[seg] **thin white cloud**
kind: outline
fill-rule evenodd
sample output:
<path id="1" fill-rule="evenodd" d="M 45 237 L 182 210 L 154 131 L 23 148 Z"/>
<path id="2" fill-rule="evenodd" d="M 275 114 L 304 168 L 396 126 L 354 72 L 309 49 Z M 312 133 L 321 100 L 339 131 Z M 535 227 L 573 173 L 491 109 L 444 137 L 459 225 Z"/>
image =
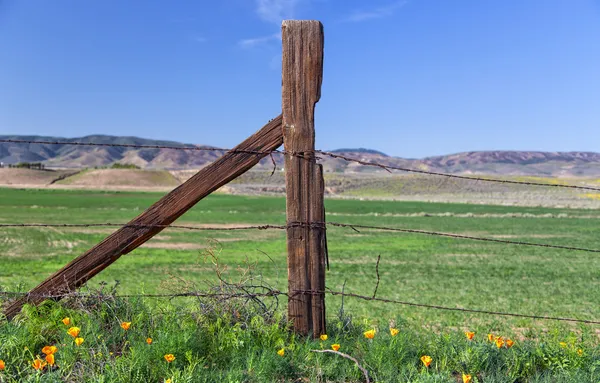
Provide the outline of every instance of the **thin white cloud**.
<path id="1" fill-rule="evenodd" d="M 358 10 L 346 17 L 343 21 L 350 22 L 358 22 L 368 20 L 381 18 L 390 16 L 394 14 L 396 10 L 397 10 L 406 4 L 408 0 L 400 0 L 387 5 L 369 10 Z"/>
<path id="2" fill-rule="evenodd" d="M 277 24 L 281 24 L 281 21 L 285 19 L 290 19 L 294 17 L 296 7 L 301 0 L 256 0 L 256 4 L 257 6 L 256 11 L 260 18 L 265 21 Z"/>
<path id="3" fill-rule="evenodd" d="M 254 38 L 240 40 L 237 44 L 243 48 L 253 48 L 261 45 L 266 44 L 272 41 L 281 39 L 281 33 L 279 32 L 274 34 L 266 36 Z"/>

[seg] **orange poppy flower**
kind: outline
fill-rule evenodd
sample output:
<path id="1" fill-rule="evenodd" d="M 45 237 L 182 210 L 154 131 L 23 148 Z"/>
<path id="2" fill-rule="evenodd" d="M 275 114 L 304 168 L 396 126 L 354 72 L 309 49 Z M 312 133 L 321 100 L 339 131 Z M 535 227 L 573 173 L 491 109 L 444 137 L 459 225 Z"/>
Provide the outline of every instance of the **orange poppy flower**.
<path id="1" fill-rule="evenodd" d="M 425 366 L 427 367 L 431 364 L 432 360 L 431 356 L 425 355 L 423 355 L 420 359 Z"/>
<path id="2" fill-rule="evenodd" d="M 131 322 L 121 322 L 120 326 L 126 331 L 130 329 L 131 325 Z"/>
<path id="3" fill-rule="evenodd" d="M 172 354 L 166 354 L 164 357 L 167 362 L 170 363 L 175 360 L 175 356 Z"/>
<path id="4" fill-rule="evenodd" d="M 514 345 L 514 341 L 510 339 L 507 339 L 505 343 L 506 343 L 506 347 L 509 348 L 510 348 Z"/>
<path id="5" fill-rule="evenodd" d="M 464 374 L 463 372 L 462 377 L 463 383 L 470 383 L 472 379 L 472 376 L 469 374 Z"/>
<path id="6" fill-rule="evenodd" d="M 55 359 L 54 354 L 48 354 L 45 358 L 46 362 L 51 366 L 54 366 L 55 362 Z"/>
<path id="7" fill-rule="evenodd" d="M 62 319 L 62 323 L 67 326 L 71 324 L 71 321 L 69 317 L 66 317 Z"/>
<path id="8" fill-rule="evenodd" d="M 32 363 L 32 367 L 37 370 L 42 370 L 48 364 L 37 357 Z"/>
<path id="9" fill-rule="evenodd" d="M 369 339 L 373 339 L 376 333 L 377 332 L 373 329 L 365 332 L 364 333 L 365 338 Z"/>
<path id="10" fill-rule="evenodd" d="M 75 338 L 75 341 L 74 339 L 76 345 L 79 346 L 84 342 L 84 338 L 78 337 L 79 338 Z"/>
<path id="11" fill-rule="evenodd" d="M 390 328 L 390 333 L 392 337 L 396 336 L 400 331 L 398 329 L 394 328 Z"/>
<path id="12" fill-rule="evenodd" d="M 331 348 L 335 351 L 338 351 L 340 348 L 340 344 L 332 344 Z"/>
<path id="13" fill-rule="evenodd" d="M 46 346 L 42 348 L 42 353 L 46 354 L 47 355 L 53 354 L 58 351 L 56 346 Z"/>
<path id="14" fill-rule="evenodd" d="M 278 350 L 277 353 L 279 356 L 283 357 L 285 355 L 285 351 L 283 347 L 282 349 Z"/>
<path id="15" fill-rule="evenodd" d="M 146 342 L 148 345 L 152 344 L 153 340 L 153 339 L 148 337 L 146 340 Z"/>
<path id="16" fill-rule="evenodd" d="M 468 340 L 472 340 L 474 338 L 475 332 L 471 332 L 467 331 L 466 333 L 465 331 L 465 336 L 466 336 Z"/>
<path id="17" fill-rule="evenodd" d="M 329 337 L 325 334 L 321 334 L 323 335 L 320 335 L 320 340 L 322 341 L 326 341 L 328 338 Z"/>
<path id="18" fill-rule="evenodd" d="M 495 343 L 497 347 L 497 348 L 501 348 L 504 344 L 505 343 L 503 338 L 502 337 L 498 337 L 495 339 Z"/>
<path id="19" fill-rule="evenodd" d="M 76 327 L 72 327 L 68 329 L 67 333 L 73 337 L 75 338 L 78 337 L 78 336 L 80 332 L 80 328 Z"/>
<path id="20" fill-rule="evenodd" d="M 5 369 L 6 365 L 5 367 L 5 363 L 4 361 L 0 359 L 0 371 Z"/>
<path id="21" fill-rule="evenodd" d="M 494 342 L 496 338 L 493 334 L 489 333 L 487 337 L 488 337 L 488 341 L 490 342 Z"/>

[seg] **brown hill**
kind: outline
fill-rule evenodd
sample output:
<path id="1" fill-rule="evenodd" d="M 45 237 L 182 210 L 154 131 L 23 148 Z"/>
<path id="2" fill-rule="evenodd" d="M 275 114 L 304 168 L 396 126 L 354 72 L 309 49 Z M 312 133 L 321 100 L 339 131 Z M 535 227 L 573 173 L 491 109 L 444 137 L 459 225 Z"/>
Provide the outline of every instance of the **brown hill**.
<path id="1" fill-rule="evenodd" d="M 132 164 L 145 169 L 163 169 L 174 170 L 197 169 L 219 158 L 225 152 L 208 146 L 186 144 L 170 141 L 151 140 L 135 137 L 122 137 L 96 135 L 69 139 L 53 137 L 29 136 L 0 136 L 0 139 L 57 141 L 66 143 L 77 142 L 207 148 L 213 150 L 180 150 L 153 148 L 105 147 L 62 145 L 0 143 L 0 163 L 11 164 L 22 162 L 42 162 L 51 167 L 60 168 L 79 168 L 106 167 L 118 162 L 124 164 Z M 458 174 L 534 175 L 560 177 L 600 177 L 600 153 L 586 152 L 495 151 L 475 151 L 417 159 L 407 159 L 389 156 L 376 150 L 360 149 L 338 149 L 335 153 L 365 161 L 406 168 Z M 321 160 L 326 171 L 331 173 L 344 172 L 350 173 L 383 172 L 382 168 L 370 167 L 325 156 Z M 273 167 L 271 158 L 266 158 L 259 163 L 258 169 L 269 169 Z M 273 155 L 278 167 L 283 166 L 283 159 L 281 155 Z"/>

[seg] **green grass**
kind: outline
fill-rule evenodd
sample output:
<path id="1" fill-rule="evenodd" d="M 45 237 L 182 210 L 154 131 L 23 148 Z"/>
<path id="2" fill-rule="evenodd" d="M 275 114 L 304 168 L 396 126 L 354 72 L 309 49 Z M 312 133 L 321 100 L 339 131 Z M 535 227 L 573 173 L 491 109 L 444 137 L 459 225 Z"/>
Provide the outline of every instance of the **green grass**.
<path id="1" fill-rule="evenodd" d="M 421 235 L 364 230 L 331 228 L 327 231 L 331 269 L 327 274 L 327 287 L 340 291 L 345 282 L 345 292 L 371 295 L 376 284 L 375 267 L 377 256 L 381 254 L 379 297 L 436 305 L 597 320 L 600 316 L 600 257 L 592 253 L 497 244 Z M 409 228 L 560 245 L 600 248 L 597 232 L 598 212 L 594 210 L 412 202 L 337 200 L 326 200 L 328 221 Z M 167 229 L 149 243 L 152 247 L 142 247 L 123 257 L 89 283 L 93 289 L 102 281 L 120 281 L 120 293 L 163 292 L 167 289 L 201 288 L 215 281 L 215 275 L 201 248 L 219 241 L 218 256 L 234 279 L 238 267 L 251 261 L 267 283 L 285 291 L 287 277 L 285 232 L 279 231 L 195 232 Z M 598 345 L 597 326 L 432 310 L 346 298 L 344 312 L 351 314 L 356 322 L 384 329 L 392 318 L 416 336 L 459 334 L 468 329 L 479 333 L 498 332 L 522 342 L 538 341 L 532 352 L 550 337 L 566 339 L 572 337 Z M 0 189 L 0 223 L 70 223 L 127 222 L 161 197 L 161 193 L 103 192 L 88 191 Z M 0 286 L 11 289 L 27 290 L 108 235 L 112 229 L 0 228 Z M 212 195 L 199 203 L 175 223 L 184 225 L 285 224 L 285 199 L 277 197 L 255 197 Z M 327 296 L 329 322 L 334 324 L 341 304 L 340 298 Z"/>
<path id="2" fill-rule="evenodd" d="M 294 336 L 285 325 L 280 315 L 267 318 L 256 311 L 257 306 L 232 301 L 216 306 L 211 301 L 158 303 L 154 301 L 130 298 L 126 300 L 105 295 L 102 303 L 92 300 L 70 300 L 63 303 L 47 302 L 37 307 L 26 307 L 16 321 L 0 323 L 0 357 L 5 363 L 5 370 L 0 371 L 0 382 L 162 382 L 169 378 L 173 382 L 364 382 L 362 374 L 353 362 L 340 356 L 311 351 L 330 349 L 333 344 L 340 344 L 339 351 L 356 358 L 374 382 L 427 382 L 454 383 L 464 374 L 470 374 L 475 382 L 507 383 L 512 382 L 593 382 L 600 378 L 600 349 L 590 344 L 591 334 L 586 333 L 579 337 L 555 332 L 547 336 L 544 343 L 518 340 L 511 348 L 500 348 L 487 340 L 487 334 L 478 332 L 470 342 L 463 333 L 455 331 L 420 333 L 402 323 L 395 324 L 400 333 L 391 336 L 387 325 L 374 326 L 342 318 L 330 321 L 327 340 L 312 340 Z M 35 358 L 44 359 L 43 346 L 56 345 L 55 365 L 36 372 L 31 365 Z M 67 331 L 70 326 L 78 326 L 83 343 L 78 347 Z M 377 331 L 373 340 L 366 339 L 363 333 L 373 328 Z M 426 354 L 433 359 L 428 368 L 420 360 Z M 126 332 L 119 324 L 131 321 L 131 326 Z M 169 363 L 164 359 L 167 354 L 174 354 L 175 360 Z M 212 312 L 206 307 L 219 307 L 220 311 Z M 66 317 L 72 322 L 67 326 L 61 320 Z"/>

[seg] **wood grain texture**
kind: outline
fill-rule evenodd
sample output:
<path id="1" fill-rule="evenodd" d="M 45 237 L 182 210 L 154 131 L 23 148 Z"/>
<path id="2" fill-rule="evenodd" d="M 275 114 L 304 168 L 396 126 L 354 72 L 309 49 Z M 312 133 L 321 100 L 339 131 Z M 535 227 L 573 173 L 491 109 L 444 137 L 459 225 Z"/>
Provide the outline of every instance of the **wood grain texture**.
<path id="1" fill-rule="evenodd" d="M 275 149 L 283 143 L 282 128 L 282 116 L 280 115 L 271 121 L 261 129 L 215 162 L 205 167 L 183 184 L 172 191 L 127 224 L 129 225 L 169 225 L 203 198 L 248 170 Z M 160 227 L 136 227 L 126 226 L 119 229 L 90 250 L 78 257 L 30 291 L 28 295 L 13 302 L 7 306 L 4 313 L 10 319 L 17 314 L 25 303 L 37 304 L 43 301 L 45 296 L 53 296 L 70 292 L 81 286 L 94 276 L 117 260 L 121 256 L 130 252 L 164 229 Z M 259 151 L 265 153 L 248 153 L 243 151 Z"/>
<path id="2" fill-rule="evenodd" d="M 309 256 L 308 258 L 311 289 L 313 291 L 325 292 L 326 246 L 326 230 L 324 225 L 315 225 L 310 227 L 309 238 Z M 309 199 L 309 222 L 321 223 L 325 222 L 323 169 L 322 165 L 316 164 L 314 170 Z M 310 294 L 311 302 L 310 311 L 312 323 L 313 338 L 317 338 L 322 334 L 326 334 L 325 307 L 325 293 Z"/>
<path id="3" fill-rule="evenodd" d="M 286 209 L 288 224 L 296 222 L 321 222 L 322 196 L 319 201 L 315 177 L 317 169 L 314 152 L 315 147 L 314 108 L 320 97 L 320 90 L 322 81 L 324 36 L 322 24 L 317 21 L 284 21 L 282 26 L 282 89 L 283 132 L 286 153 L 285 158 L 287 204 Z M 323 246 L 314 243 L 320 237 L 313 234 L 315 227 L 297 226 L 288 226 L 287 235 L 288 259 L 288 287 L 290 298 L 288 305 L 288 316 L 296 333 L 317 336 L 325 331 L 324 316 L 317 318 L 317 328 L 313 319 L 313 296 L 309 294 L 297 294 L 297 292 L 318 289 L 313 284 L 313 274 L 311 264 L 320 266 L 323 253 L 314 253 Z"/>

